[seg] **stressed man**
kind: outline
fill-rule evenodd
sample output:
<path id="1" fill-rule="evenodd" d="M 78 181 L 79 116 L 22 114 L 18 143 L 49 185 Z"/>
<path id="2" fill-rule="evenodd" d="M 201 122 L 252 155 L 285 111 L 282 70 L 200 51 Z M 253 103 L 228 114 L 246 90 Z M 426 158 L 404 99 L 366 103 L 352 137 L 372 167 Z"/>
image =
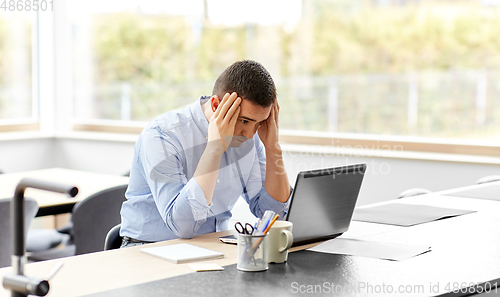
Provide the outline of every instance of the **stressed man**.
<path id="1" fill-rule="evenodd" d="M 253 214 L 260 218 L 267 209 L 273 210 L 283 218 L 288 209 L 288 201 L 292 191 L 283 164 L 281 147 L 278 142 L 278 120 L 279 108 L 274 81 L 266 69 L 259 63 L 247 60 L 237 62 L 225 69 L 215 82 L 212 96 L 203 96 L 186 108 L 168 112 L 156 118 L 147 125 L 136 142 L 129 184 L 121 211 L 122 221 L 120 235 L 124 238 L 122 247 L 177 238 L 190 238 L 196 235 L 229 229 L 228 222 L 231 216 L 231 210 L 240 196 L 244 198 Z"/>

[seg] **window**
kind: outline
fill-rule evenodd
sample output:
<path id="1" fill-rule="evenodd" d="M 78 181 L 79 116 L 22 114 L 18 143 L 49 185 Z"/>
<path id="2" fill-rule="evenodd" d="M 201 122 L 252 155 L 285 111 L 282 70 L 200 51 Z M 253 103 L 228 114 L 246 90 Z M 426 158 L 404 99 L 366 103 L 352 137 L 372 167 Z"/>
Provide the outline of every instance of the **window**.
<path id="1" fill-rule="evenodd" d="M 166 111 L 189 104 L 201 95 L 211 94 L 213 83 L 223 69 L 236 60 L 253 59 L 261 62 L 271 73 L 276 81 L 282 113 L 280 117 L 282 129 L 321 132 L 491 140 L 499 140 L 500 110 L 500 9 L 494 2 L 462 1 L 302 0 L 240 1 L 224 0 L 157 1 L 72 1 L 67 4 L 71 28 L 72 84 L 73 115 L 77 121 L 105 120 L 128 121 L 148 121 Z"/>
<path id="2" fill-rule="evenodd" d="M 13 11 L 0 12 L 0 131 L 11 131 L 15 127 L 23 124 L 36 122 L 38 117 L 37 96 L 36 82 L 33 75 L 33 40 L 36 40 L 34 35 L 36 13 L 21 12 Z"/>

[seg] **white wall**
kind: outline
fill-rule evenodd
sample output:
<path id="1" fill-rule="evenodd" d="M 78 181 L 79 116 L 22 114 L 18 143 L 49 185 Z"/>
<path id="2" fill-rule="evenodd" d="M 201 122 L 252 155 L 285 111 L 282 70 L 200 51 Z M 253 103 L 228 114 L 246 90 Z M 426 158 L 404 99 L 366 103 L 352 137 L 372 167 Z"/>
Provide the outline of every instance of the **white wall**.
<path id="1" fill-rule="evenodd" d="M 358 205 L 382 201 L 396 198 L 399 193 L 409 188 L 420 187 L 435 191 L 473 184 L 479 178 L 487 175 L 500 174 L 500 165 L 404 159 L 396 158 L 368 157 L 353 157 L 341 155 L 328 156 L 316 153 L 300 153 L 287 151 L 284 156 L 285 165 L 290 180 L 293 185 L 297 173 L 302 170 L 321 168 L 342 164 L 364 162 L 368 164 L 367 172 L 359 198 Z M 120 175 L 128 171 L 132 160 L 134 145 L 133 141 L 101 140 L 70 138 L 42 138 L 40 139 L 12 140 L 0 140 L 0 169 L 6 172 L 13 172 L 54 167 L 58 167 Z M 238 204 L 239 210 L 242 206 Z"/>
<path id="2" fill-rule="evenodd" d="M 286 151 L 284 157 L 285 167 L 292 185 L 298 172 L 303 170 L 323 168 L 342 164 L 366 162 L 368 166 L 359 200 L 359 205 L 396 198 L 399 193 L 410 188 L 419 187 L 426 188 L 432 191 L 436 191 L 473 184 L 479 178 L 487 175 L 500 174 L 500 165 L 435 161 L 374 157 L 354 157 L 342 155 L 329 156 L 324 154 Z M 129 142 L 77 139 L 58 139 L 55 146 L 57 154 L 54 165 L 59 167 L 113 174 L 123 174 L 129 170 L 133 153 L 134 142 Z"/>
<path id="3" fill-rule="evenodd" d="M 87 171 L 111 174 L 122 175 L 129 171 L 131 166 L 134 147 L 134 142 L 129 142 L 98 140 L 100 141 L 81 139 L 58 139 L 56 146 L 56 155 L 54 166 L 59 167 Z"/>
<path id="4" fill-rule="evenodd" d="M 48 168 L 54 166 L 56 157 L 54 153 L 55 143 L 56 142 L 54 138 L 30 138 L 28 139 L 0 140 L 0 170 L 5 173 L 10 172 L 16 172 Z"/>
<path id="5" fill-rule="evenodd" d="M 397 198 L 398 194 L 410 188 L 424 188 L 434 191 L 442 190 L 474 184 L 477 179 L 487 175 L 500 174 L 500 165 L 495 165 L 419 160 L 388 158 L 366 157 L 327 157 L 316 154 L 309 154 L 309 156 L 300 156 L 296 153 L 288 153 L 285 162 L 291 181 L 300 170 L 321 168 L 344 164 L 348 164 L 364 162 L 368 165 L 357 205 L 372 203 Z"/>

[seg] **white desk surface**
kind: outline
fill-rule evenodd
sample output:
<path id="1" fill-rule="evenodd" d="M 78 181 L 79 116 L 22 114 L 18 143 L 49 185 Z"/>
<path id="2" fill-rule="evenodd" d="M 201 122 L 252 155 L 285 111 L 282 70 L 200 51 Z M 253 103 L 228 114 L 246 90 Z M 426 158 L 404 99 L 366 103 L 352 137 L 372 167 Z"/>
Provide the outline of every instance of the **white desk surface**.
<path id="1" fill-rule="evenodd" d="M 187 264 L 175 264 L 144 254 L 138 250 L 145 246 L 137 246 L 124 249 L 112 250 L 48 261 L 29 264 L 25 266 L 25 275 L 43 278 L 48 274 L 58 261 L 63 261 L 64 265 L 59 272 L 50 282 L 51 288 L 48 296 L 77 296 L 95 293 L 171 277 L 190 273 L 194 273 Z M 237 250 L 235 245 L 230 245 L 219 242 L 218 238 L 236 231 L 224 231 L 197 236 L 192 239 L 179 239 L 149 244 L 148 247 L 168 245 L 180 243 L 189 243 L 224 253 L 224 258 L 206 261 L 216 263 L 222 266 L 235 264 Z M 464 208 L 479 210 L 487 210 L 490 203 L 500 203 L 496 201 L 473 199 L 439 195 L 439 193 L 434 193 L 403 199 L 410 203 L 424 203 L 428 205 Z M 354 238 L 367 238 L 379 234 L 397 231 L 405 227 L 368 223 L 353 221 L 349 230 L 342 236 Z M 11 267 L 0 268 L 0 280 L 5 273 L 10 273 Z M 456 191 L 481 186 L 473 186 L 440 192 L 446 194 Z M 0 296 L 9 296 L 10 292 L 1 287 Z M 316 244 L 312 244 L 291 249 L 294 251 L 308 248 Z"/>
<path id="2" fill-rule="evenodd" d="M 82 200 L 95 193 L 108 188 L 121 185 L 128 184 L 129 178 L 124 176 L 112 175 L 73 170 L 60 168 L 52 168 L 39 170 L 14 173 L 0 174 L 0 198 L 13 198 L 15 189 L 20 180 L 27 177 L 75 186 L 80 190 L 76 197 L 72 198 L 67 195 L 29 188 L 25 192 L 25 197 L 30 197 L 36 200 L 40 208 L 68 204 L 73 204 Z"/>

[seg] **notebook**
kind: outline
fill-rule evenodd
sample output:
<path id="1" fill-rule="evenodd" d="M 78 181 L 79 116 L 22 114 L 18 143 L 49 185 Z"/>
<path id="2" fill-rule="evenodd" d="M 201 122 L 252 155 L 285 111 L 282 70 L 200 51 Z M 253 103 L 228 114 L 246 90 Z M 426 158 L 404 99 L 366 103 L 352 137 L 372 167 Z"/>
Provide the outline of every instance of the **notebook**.
<path id="1" fill-rule="evenodd" d="M 224 254 L 223 253 L 207 249 L 185 243 L 173 245 L 140 249 L 141 252 L 150 255 L 172 262 L 178 264 L 200 260 L 211 259 L 223 258 Z"/>

